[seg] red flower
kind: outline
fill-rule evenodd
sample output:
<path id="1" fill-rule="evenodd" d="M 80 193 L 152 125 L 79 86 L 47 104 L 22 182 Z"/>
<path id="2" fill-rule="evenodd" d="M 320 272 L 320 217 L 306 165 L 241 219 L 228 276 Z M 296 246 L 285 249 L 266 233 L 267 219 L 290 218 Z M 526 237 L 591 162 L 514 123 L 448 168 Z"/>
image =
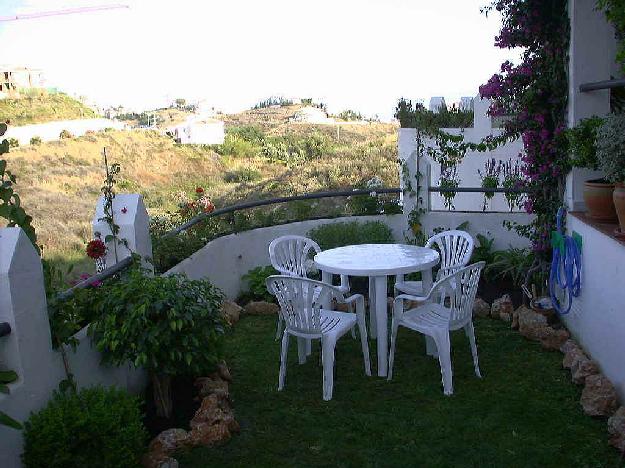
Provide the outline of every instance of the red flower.
<path id="1" fill-rule="evenodd" d="M 106 246 L 104 242 L 100 239 L 94 239 L 87 244 L 86 251 L 87 256 L 95 260 L 105 256 L 106 252 Z"/>
<path id="2" fill-rule="evenodd" d="M 196 189 L 196 193 L 200 194 L 204 192 L 204 189 L 200 187 L 197 187 Z"/>
<path id="3" fill-rule="evenodd" d="M 124 214 L 126 214 L 128 210 L 126 209 L 128 208 L 124 207 L 121 209 L 121 213 Z"/>

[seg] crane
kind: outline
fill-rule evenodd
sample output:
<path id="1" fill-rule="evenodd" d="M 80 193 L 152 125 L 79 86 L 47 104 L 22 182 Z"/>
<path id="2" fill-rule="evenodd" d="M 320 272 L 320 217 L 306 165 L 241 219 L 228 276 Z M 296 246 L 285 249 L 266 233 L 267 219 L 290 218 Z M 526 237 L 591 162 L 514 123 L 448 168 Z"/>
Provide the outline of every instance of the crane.
<path id="1" fill-rule="evenodd" d="M 39 18 L 62 15 L 85 13 L 89 12 L 100 11 L 124 8 L 125 9 L 129 8 L 129 5 L 117 4 L 113 4 L 109 5 L 104 5 L 69 8 L 60 10 L 46 11 L 34 13 L 6 16 L 0 16 L 0 22 L 5 22 Z"/>

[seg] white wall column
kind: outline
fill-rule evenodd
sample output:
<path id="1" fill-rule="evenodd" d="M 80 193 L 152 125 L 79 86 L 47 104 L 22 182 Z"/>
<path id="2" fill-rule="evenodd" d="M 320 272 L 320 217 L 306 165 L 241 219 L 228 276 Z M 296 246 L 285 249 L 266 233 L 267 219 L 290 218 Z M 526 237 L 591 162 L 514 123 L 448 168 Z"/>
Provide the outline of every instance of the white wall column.
<path id="1" fill-rule="evenodd" d="M 137 194 L 117 194 L 113 202 L 113 215 L 114 221 L 120 228 L 118 238 L 127 240 L 128 248 L 122 245 L 117 244 L 117 261 L 121 261 L 133 252 L 145 259 L 152 259 L 152 247 L 149 229 L 149 217 L 141 195 Z M 101 220 L 104 215 L 104 197 L 99 198 L 92 224 L 94 237 L 99 233 L 103 241 L 111 232 L 109 226 L 105 221 Z M 116 263 L 114 242 L 110 240 L 107 244 L 106 266 L 110 267 Z M 146 268 L 153 269 L 152 265 L 144 260 L 143 264 Z"/>
<path id="2" fill-rule="evenodd" d="M 596 9 L 596 0 L 570 0 L 568 5 L 570 22 L 568 115 L 568 127 L 574 127 L 580 120 L 594 115 L 602 116 L 610 112 L 610 94 L 608 90 L 602 90 L 587 92 L 579 92 L 579 86 L 584 83 L 607 80 L 614 76 L 616 69 L 614 58 L 616 50 L 616 44 L 613 27 L 606 19 L 603 11 Z M 566 200 L 568 208 L 573 211 L 584 210 L 585 206 L 582 195 L 584 181 L 602 176 L 599 172 L 575 167 L 567 177 L 566 194 Z"/>

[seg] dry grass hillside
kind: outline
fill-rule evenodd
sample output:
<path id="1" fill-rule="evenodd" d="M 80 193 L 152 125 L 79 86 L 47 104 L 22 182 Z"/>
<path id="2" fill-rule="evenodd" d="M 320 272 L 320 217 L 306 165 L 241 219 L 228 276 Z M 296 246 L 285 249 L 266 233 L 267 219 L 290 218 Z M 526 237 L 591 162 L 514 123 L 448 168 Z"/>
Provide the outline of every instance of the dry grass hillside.
<path id="1" fill-rule="evenodd" d="M 79 101 L 62 93 L 57 94 L 46 94 L 34 96 L 26 96 L 15 99 L 6 99 L 0 100 L 0 121 L 5 121 L 10 120 L 12 125 L 22 125 L 61 120 L 67 120 L 97 117 L 97 114 L 91 109 Z"/>
<path id="2" fill-rule="evenodd" d="M 89 134 L 79 138 L 14 149 L 6 157 L 9 167 L 18 177 L 17 189 L 29 214 L 33 216 L 40 243 L 44 245 L 46 257 L 60 263 L 82 263 L 85 267 L 84 247 L 91 234 L 90 224 L 104 175 L 101 151 L 106 146 L 110 161 L 120 163 L 122 169 L 116 191 L 143 193 L 150 214 L 154 215 L 177 210 L 179 201 L 193 196 L 196 187 L 203 187 L 219 208 L 239 201 L 351 187 L 376 175 L 382 178 L 387 186 L 397 186 L 396 128 L 388 124 L 342 125 L 338 136 L 335 126 L 288 124 L 286 119 L 267 120 L 263 126 L 267 138 L 282 141 L 283 136 L 300 137 L 312 135 L 324 142 L 323 154 L 313 160 L 288 163 L 269 159 L 255 146 L 244 141 L 243 152 L 236 137 L 234 147 L 216 147 L 177 145 L 169 138 L 153 131 L 111 131 Z M 231 128 L 236 119 L 228 119 L 227 124 Z M 236 124 L 250 121 L 246 117 Z"/>

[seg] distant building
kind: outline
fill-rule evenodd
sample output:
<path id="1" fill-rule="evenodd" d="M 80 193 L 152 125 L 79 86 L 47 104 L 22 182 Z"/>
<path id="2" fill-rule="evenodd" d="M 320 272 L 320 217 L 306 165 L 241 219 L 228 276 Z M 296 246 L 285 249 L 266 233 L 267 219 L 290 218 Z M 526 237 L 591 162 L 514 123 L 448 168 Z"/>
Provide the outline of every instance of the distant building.
<path id="1" fill-rule="evenodd" d="M 334 123 L 334 119 L 328 117 L 327 113 L 325 110 L 318 107 L 307 106 L 297 110 L 291 121 L 295 122 L 315 124 L 321 124 Z"/>
<path id="2" fill-rule="evenodd" d="M 25 67 L 16 67 L 4 65 L 0 65 L 0 98 L 13 97 L 18 97 L 21 91 L 36 90 L 40 90 L 45 89 L 45 83 L 43 71 L 38 69 L 33 69 Z"/>
<path id="3" fill-rule="evenodd" d="M 225 137 L 224 122 L 220 120 L 209 118 L 202 118 L 195 115 L 183 123 L 169 128 L 167 130 L 179 144 L 223 144 Z"/>
<path id="4" fill-rule="evenodd" d="M 464 96 L 466 97 L 461 97 L 459 108 L 463 111 L 472 111 L 474 107 L 474 98 L 472 97 L 468 97 Z"/>
<path id="5" fill-rule="evenodd" d="M 441 96 L 436 96 L 438 97 L 433 97 L 430 99 L 429 106 L 429 110 L 433 112 L 437 113 L 439 112 L 441 108 L 446 108 L 446 105 L 445 98 Z"/>

